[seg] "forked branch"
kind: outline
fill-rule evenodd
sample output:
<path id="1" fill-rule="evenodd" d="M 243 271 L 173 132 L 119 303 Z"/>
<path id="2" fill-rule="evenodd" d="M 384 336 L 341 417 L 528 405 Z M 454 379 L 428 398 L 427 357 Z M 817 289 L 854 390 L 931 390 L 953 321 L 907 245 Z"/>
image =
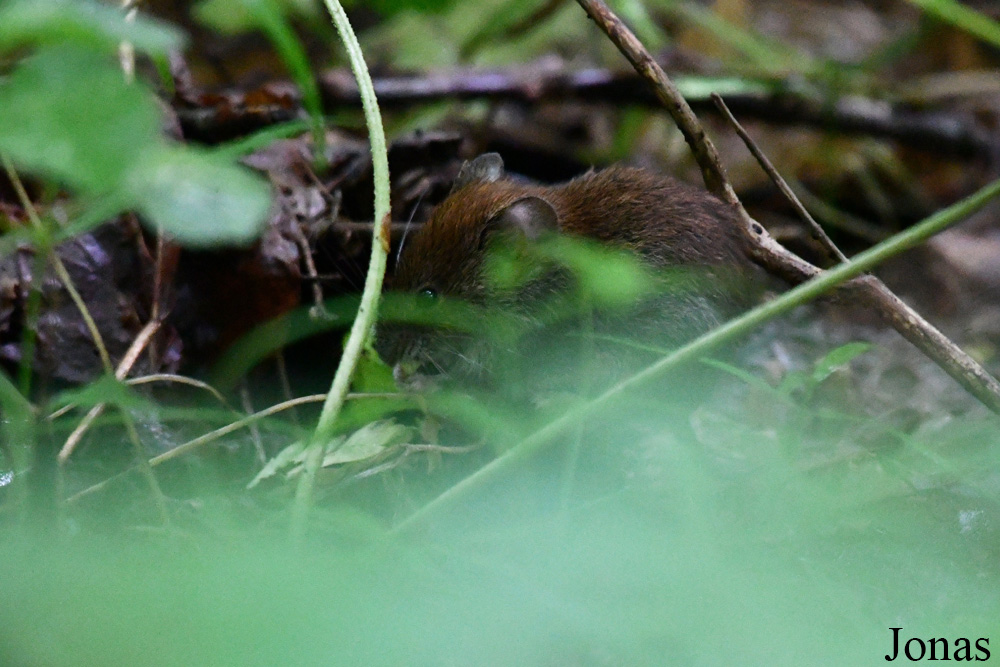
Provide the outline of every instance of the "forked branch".
<path id="1" fill-rule="evenodd" d="M 691 109 L 668 76 L 636 37 L 602 0 L 576 0 L 607 35 L 643 78 L 647 80 L 678 126 L 692 150 L 708 189 L 734 207 L 744 222 L 744 231 L 752 259 L 769 272 L 796 285 L 823 274 L 822 270 L 792 253 L 773 240 L 761 226 L 749 216 L 726 177 L 718 153 Z M 907 306 L 880 281 L 872 276 L 861 276 L 836 288 L 868 305 L 903 336 L 929 357 L 989 409 L 1000 415 L 1000 383 L 979 364 L 917 313 Z"/>

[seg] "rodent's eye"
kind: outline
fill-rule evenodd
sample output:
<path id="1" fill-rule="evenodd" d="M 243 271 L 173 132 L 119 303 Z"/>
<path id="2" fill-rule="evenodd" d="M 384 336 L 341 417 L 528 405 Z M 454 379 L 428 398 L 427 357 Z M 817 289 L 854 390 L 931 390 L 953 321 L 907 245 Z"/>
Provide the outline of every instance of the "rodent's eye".
<path id="1" fill-rule="evenodd" d="M 437 290 L 431 287 L 424 287 L 419 291 L 420 296 L 428 300 L 433 300 L 437 299 L 438 295 Z"/>

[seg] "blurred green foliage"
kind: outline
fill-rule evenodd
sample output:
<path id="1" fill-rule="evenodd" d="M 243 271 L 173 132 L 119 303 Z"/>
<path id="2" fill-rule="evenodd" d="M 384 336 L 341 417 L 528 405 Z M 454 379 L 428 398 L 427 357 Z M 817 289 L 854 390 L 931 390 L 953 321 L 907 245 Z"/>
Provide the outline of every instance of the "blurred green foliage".
<path id="1" fill-rule="evenodd" d="M 151 91 L 141 84 L 128 84 L 112 57 L 112 39 L 136 39 L 136 47 L 149 46 L 159 55 L 180 43 L 177 32 L 145 21 L 126 23 L 122 14 L 87 1 L 68 3 L 57 0 L 15 2 L 0 10 L 5 37 L 0 44 L 27 46 L 38 43 L 37 50 L 21 62 L 0 86 L 0 150 L 19 168 L 52 179 L 87 199 L 104 198 L 102 219 L 94 219 L 94 225 L 117 212 L 108 208 L 137 210 L 154 225 L 186 244 L 248 243 L 259 233 L 270 205 L 270 191 L 262 179 L 227 160 L 196 149 L 167 142 L 162 133 L 162 119 Z M 50 44 L 55 36 L 66 43 Z"/>
<path id="2" fill-rule="evenodd" d="M 290 490 L 278 476 L 296 472 L 308 426 L 284 411 L 257 421 L 258 435 L 275 455 L 263 466 L 243 432 L 206 438 L 183 457 L 154 467 L 169 500 L 169 525 L 152 519 L 150 491 L 90 450 L 75 458 L 50 490 L 39 468 L 30 479 L 55 499 L 88 492 L 61 506 L 54 522 L 23 527 L 7 474 L 0 476 L 0 561 L 0 665 L 551 664 L 879 664 L 890 649 L 890 627 L 903 626 L 908 636 L 997 637 L 1000 536 L 1000 444 L 994 419 L 974 410 L 929 416 L 907 426 L 836 402 L 852 395 L 845 366 L 878 349 L 852 342 L 770 382 L 729 360 L 678 375 L 587 415 L 575 431 L 496 482 L 480 486 L 419 533 L 392 533 L 393 527 L 585 396 L 545 395 L 530 407 L 495 395 L 455 392 L 352 400 L 327 459 L 308 544 L 288 549 L 285 522 Z M 198 245 L 251 239 L 271 201 L 261 180 L 234 164 L 235 149 L 210 153 L 165 141 L 153 96 L 142 84 L 127 85 L 111 54 L 122 38 L 157 56 L 181 42 L 178 33 L 148 21 L 126 24 L 115 9 L 94 3 L 15 1 L 0 6 L 0 51 L 31 50 L 0 84 L 0 148 L 21 170 L 66 187 L 86 201 L 102 197 L 139 212 L 181 240 Z M 471 2 L 354 2 L 389 19 L 365 34 L 367 46 L 396 65 L 429 69 L 465 61 L 496 65 L 523 61 L 572 42 L 594 53 L 611 52 L 571 1 L 530 31 L 511 37 L 508 31 L 540 4 L 523 0 Z M 202 439 L 201 427 L 236 424 L 232 409 L 160 407 L 109 377 L 35 407 L 0 373 L 3 445 L 19 478 L 37 462 L 32 445 L 60 441 L 80 416 L 35 421 L 53 406 L 110 402 L 140 414 L 152 452 Z M 750 66 L 773 73 L 822 73 L 827 65 L 683 2 L 615 2 L 651 45 L 669 43 L 650 12 L 673 12 L 690 18 L 746 58 Z M 572 267 L 587 304 L 614 305 L 648 290 L 650 278 L 631 261 L 585 246 L 557 243 L 541 250 L 544 259 Z M 266 325 L 233 348 L 215 370 L 219 383 L 233 386 L 261 361 L 294 342 L 349 321 L 356 303 L 327 303 L 337 322 L 318 322 L 303 310 Z M 510 324 L 493 312 L 462 304 L 387 299 L 384 313 L 405 322 L 500 336 Z M 385 394 L 393 389 L 391 370 L 369 355 L 362 363 L 353 390 Z M 247 28 L 234 3 L 205 3 L 203 18 L 232 30 Z M 90 442 L 107 452 L 124 450 L 120 418 L 107 417 Z M 493 267 L 500 283 L 515 286 L 529 276 L 502 257 Z M 567 349 L 598 352 L 606 341 L 584 334 L 558 341 Z M 282 56 L 296 76 L 308 76 L 292 45 Z M 583 388 L 595 364 L 564 369 Z M 298 12 L 304 3 L 275 1 L 269 9 Z M 503 340 L 517 354 L 517 326 Z"/>
<path id="3" fill-rule="evenodd" d="M 1000 23 L 956 0 L 907 0 L 912 4 L 916 5 L 929 14 L 1000 48 Z"/>
<path id="4" fill-rule="evenodd" d="M 170 49 L 179 47 L 185 41 L 178 30 L 160 22 L 144 18 L 129 23 L 118 8 L 87 0 L 9 0 L 0 7 L 0 51 L 19 46 L 74 43 L 97 49 L 114 49 L 125 39 L 141 51 L 162 56 Z"/>
<path id="5" fill-rule="evenodd" d="M 194 7 L 193 12 L 199 20 L 221 32 L 236 33 L 255 28 L 262 30 L 272 42 L 289 70 L 303 97 L 303 102 L 312 123 L 314 155 L 319 159 L 324 153 L 325 141 L 325 128 L 322 105 L 318 88 L 304 48 L 298 39 L 286 16 L 294 12 L 308 15 L 315 6 L 300 0 L 240 0 L 236 2 L 212 0 L 205 0 Z"/>
<path id="6" fill-rule="evenodd" d="M 387 16 L 406 11 L 433 13 L 443 11 L 456 4 L 456 0 L 346 0 L 343 4 L 346 8 L 365 7 Z"/>
<path id="7" fill-rule="evenodd" d="M 870 664 L 890 650 L 891 626 L 919 636 L 996 636 L 1000 608 L 995 595 L 998 506 L 993 492 L 980 486 L 998 466 L 994 433 L 965 419 L 920 439 L 931 446 L 950 430 L 958 437 L 946 457 L 983 467 L 963 467 L 963 483 L 914 492 L 906 465 L 910 448 L 830 461 L 825 468 L 811 469 L 784 451 L 767 426 L 732 420 L 711 431 L 696 423 L 693 430 L 660 396 L 640 395 L 584 428 L 581 457 L 568 507 L 556 503 L 563 467 L 561 449 L 482 491 L 435 521 L 430 532 L 387 537 L 382 523 L 357 507 L 386 502 L 379 489 L 387 485 L 394 503 L 419 502 L 426 475 L 418 465 L 401 476 L 389 470 L 378 484 L 349 483 L 355 491 L 317 510 L 306 550 L 290 551 L 278 527 L 227 507 L 216 489 L 200 487 L 198 509 L 176 515 L 186 531 L 174 537 L 119 529 L 91 539 L 86 532 L 66 543 L 45 535 L 5 531 L 0 544 L 6 575 L 0 579 L 0 650 L 7 664 L 271 665 L 276 664 L 540 664 L 569 659 L 589 664 L 686 664 Z M 135 503 L 131 496 L 112 491 L 117 503 Z M 973 444 L 984 435 L 995 446 Z"/>
<path id="8" fill-rule="evenodd" d="M 86 48 L 68 45 L 44 48 L 18 67 L 0 89 L 0 103 L 6 111 L 0 127 L 0 147 L 16 164 L 67 183 L 84 193 L 92 195 L 106 194 L 121 189 L 135 165 L 140 164 L 149 146 L 160 146 L 159 118 L 154 99 L 139 87 L 126 85 L 120 71 L 107 56 Z"/>
<path id="9" fill-rule="evenodd" d="M 257 29 L 268 30 L 270 26 L 275 24 L 274 16 L 300 16 L 315 19 L 319 18 L 318 6 L 310 0 L 240 0 L 233 2 L 214 0 L 201 0 L 192 9 L 193 16 L 200 22 L 224 34 L 234 34 Z"/>

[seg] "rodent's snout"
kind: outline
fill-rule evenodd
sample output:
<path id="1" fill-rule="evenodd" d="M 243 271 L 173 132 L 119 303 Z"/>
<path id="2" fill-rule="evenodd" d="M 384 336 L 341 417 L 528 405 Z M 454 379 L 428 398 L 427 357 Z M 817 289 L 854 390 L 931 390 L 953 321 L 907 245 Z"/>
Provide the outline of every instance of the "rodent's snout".
<path id="1" fill-rule="evenodd" d="M 398 386 L 405 386 L 408 382 L 418 370 L 418 365 L 413 360 L 402 360 L 393 365 L 392 370 L 392 375 Z"/>
<path id="2" fill-rule="evenodd" d="M 432 376 L 424 371 L 426 370 L 416 359 L 410 358 L 404 358 L 393 365 L 392 371 L 394 379 L 398 387 L 413 391 L 422 391 L 434 384 Z"/>
<path id="3" fill-rule="evenodd" d="M 385 324 L 378 327 L 374 346 L 382 361 L 391 367 L 394 380 L 400 388 L 416 390 L 426 387 L 428 376 L 435 375 L 437 370 L 433 364 L 421 359 L 419 335 L 409 327 L 390 324 Z"/>

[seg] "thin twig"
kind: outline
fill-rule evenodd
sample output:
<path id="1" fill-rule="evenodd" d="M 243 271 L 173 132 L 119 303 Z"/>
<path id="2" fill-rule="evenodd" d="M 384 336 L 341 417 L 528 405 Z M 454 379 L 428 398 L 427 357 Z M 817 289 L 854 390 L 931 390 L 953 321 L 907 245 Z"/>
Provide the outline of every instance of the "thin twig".
<path id="1" fill-rule="evenodd" d="M 288 227 L 293 239 L 298 248 L 306 271 L 306 276 L 311 284 L 314 305 L 309 312 L 313 317 L 325 320 L 330 320 L 334 318 L 324 307 L 324 296 L 316 265 L 313 258 L 309 242 L 299 225 L 294 222 Z"/>
<path id="2" fill-rule="evenodd" d="M 849 260 L 832 241 L 820 225 L 807 210 L 775 168 L 771 162 L 729 110 L 721 96 L 716 93 L 712 93 L 711 97 L 716 106 L 741 139 L 762 168 L 779 190 L 786 198 L 809 228 L 813 237 L 829 254 L 833 258 L 841 262 L 845 262 Z"/>
<path id="3" fill-rule="evenodd" d="M 207 391 L 225 407 L 232 409 L 229 404 L 219 391 L 207 383 L 190 377 L 168 373 L 156 373 L 122 380 L 126 385 L 134 386 L 158 382 L 164 382 L 189 385 Z M 63 416 L 77 407 L 76 404 L 71 403 L 50 413 L 45 417 L 46 421 L 53 421 Z"/>
<path id="4" fill-rule="evenodd" d="M 327 398 L 327 394 L 314 394 L 279 403 L 235 421 L 196 438 L 150 459 L 149 464 L 154 467 L 201 447 L 239 429 L 249 426 L 264 418 L 301 405 L 323 402 Z"/>
<path id="5" fill-rule="evenodd" d="M 253 423 L 248 426 L 251 439 L 253 443 L 258 462 L 262 466 L 266 463 L 267 459 L 259 429 L 256 423 Z M 242 409 L 247 414 L 253 414 L 253 406 L 246 378 L 243 378 L 240 384 L 240 396 Z"/>
<path id="6" fill-rule="evenodd" d="M 114 375 L 117 380 L 122 381 L 130 371 L 141 353 L 160 326 L 160 321 L 153 320 L 147 323 L 136 337 L 114 371 Z M 59 463 L 64 464 L 73 453 L 83 436 L 93 423 L 104 411 L 106 404 L 100 403 L 92 407 L 66 440 L 57 457 Z M 73 406 L 65 406 L 69 408 Z"/>
<path id="7" fill-rule="evenodd" d="M 119 48 L 119 59 L 125 76 L 126 82 L 130 84 L 134 82 L 135 74 L 135 49 L 132 42 L 125 40 L 120 43 Z M 138 6 L 141 0 L 122 0 L 122 10 L 125 14 L 125 21 L 128 23 L 134 23 L 138 12 Z"/>
<path id="8" fill-rule="evenodd" d="M 124 380 L 125 383 L 132 386 L 157 382 L 166 382 L 187 385 L 201 389 L 209 393 L 225 407 L 232 409 L 228 402 L 220 392 L 212 386 L 206 382 L 189 377 L 170 373 L 157 373 L 131 378 Z"/>
<path id="9" fill-rule="evenodd" d="M 1000 383 L 970 356 L 897 296 L 877 277 L 865 275 L 840 288 L 853 293 L 917 348 L 942 368 L 972 395 L 996 412 L 1000 402 Z M 716 104 L 767 174 L 812 230 L 814 237 L 834 257 L 842 263 L 850 261 L 826 234 L 749 135 L 730 112 L 721 97 L 713 95 Z"/>

